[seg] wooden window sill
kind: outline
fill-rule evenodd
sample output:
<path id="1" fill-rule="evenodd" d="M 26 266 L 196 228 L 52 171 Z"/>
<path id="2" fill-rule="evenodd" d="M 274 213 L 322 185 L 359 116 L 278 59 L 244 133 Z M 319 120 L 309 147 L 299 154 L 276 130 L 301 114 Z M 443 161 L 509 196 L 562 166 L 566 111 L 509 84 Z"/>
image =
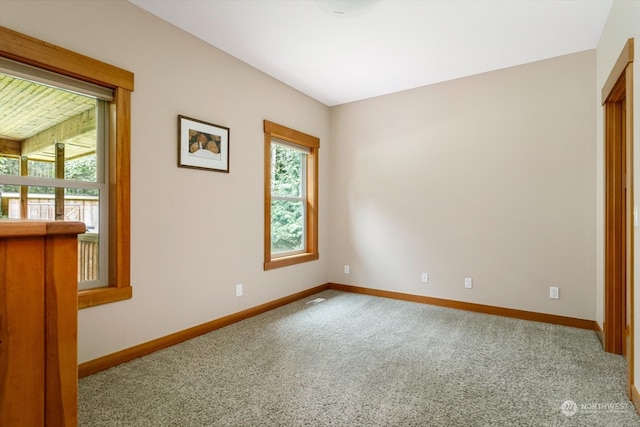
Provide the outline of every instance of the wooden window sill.
<path id="1" fill-rule="evenodd" d="M 269 270 L 287 266 L 302 263 L 311 261 L 319 259 L 319 253 L 304 253 L 283 257 L 275 258 L 270 261 L 264 263 L 264 271 Z"/>
<path id="2" fill-rule="evenodd" d="M 105 287 L 78 291 L 78 308 L 80 309 L 100 305 L 132 298 L 132 286 L 119 288 L 115 287 Z"/>

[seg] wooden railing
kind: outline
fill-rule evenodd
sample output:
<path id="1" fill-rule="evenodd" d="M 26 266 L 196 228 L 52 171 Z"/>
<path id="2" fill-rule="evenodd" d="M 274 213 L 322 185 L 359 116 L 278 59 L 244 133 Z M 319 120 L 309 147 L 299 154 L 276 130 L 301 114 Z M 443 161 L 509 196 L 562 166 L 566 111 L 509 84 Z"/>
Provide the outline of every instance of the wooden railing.
<path id="1" fill-rule="evenodd" d="M 78 282 L 90 281 L 99 279 L 99 234 L 95 233 L 86 233 L 78 235 Z"/>

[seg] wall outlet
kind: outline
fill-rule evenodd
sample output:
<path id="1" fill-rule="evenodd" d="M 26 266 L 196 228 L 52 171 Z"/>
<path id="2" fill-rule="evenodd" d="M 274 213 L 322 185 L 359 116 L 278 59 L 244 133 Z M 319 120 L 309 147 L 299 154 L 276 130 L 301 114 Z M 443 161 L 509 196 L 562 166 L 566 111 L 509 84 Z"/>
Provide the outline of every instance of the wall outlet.
<path id="1" fill-rule="evenodd" d="M 465 288 L 470 289 L 473 287 L 473 279 L 471 278 L 465 278 L 464 284 Z"/>
<path id="2" fill-rule="evenodd" d="M 344 274 L 350 274 L 350 266 L 348 265 L 344 265 Z"/>
<path id="3" fill-rule="evenodd" d="M 552 286 L 550 287 L 549 288 L 549 298 L 552 299 L 559 299 L 559 288 L 557 287 Z"/>
<path id="4" fill-rule="evenodd" d="M 424 283 L 429 283 L 429 274 L 427 273 L 422 273 L 421 278 L 421 282 Z"/>
<path id="5" fill-rule="evenodd" d="M 236 297 L 239 297 L 243 295 L 243 284 L 239 283 L 241 284 L 236 284 Z"/>

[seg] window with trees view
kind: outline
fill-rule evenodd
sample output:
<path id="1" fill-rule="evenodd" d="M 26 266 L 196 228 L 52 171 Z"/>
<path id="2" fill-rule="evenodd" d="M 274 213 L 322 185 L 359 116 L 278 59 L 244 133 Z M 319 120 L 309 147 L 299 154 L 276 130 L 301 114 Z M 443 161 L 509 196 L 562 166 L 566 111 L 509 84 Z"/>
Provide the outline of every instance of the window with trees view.
<path id="1" fill-rule="evenodd" d="M 133 89 L 133 73 L 0 26 L 0 217 L 49 220 L 73 220 L 85 222 L 88 232 L 79 236 L 79 276 L 78 307 L 82 308 L 131 298 L 129 249 L 130 231 L 129 194 L 130 190 L 130 102 Z"/>
<path id="2" fill-rule="evenodd" d="M 318 259 L 317 240 L 317 215 L 318 203 L 317 180 L 319 139 L 303 133 L 265 120 L 264 124 L 265 138 L 265 259 L 264 266 L 265 270 Z"/>

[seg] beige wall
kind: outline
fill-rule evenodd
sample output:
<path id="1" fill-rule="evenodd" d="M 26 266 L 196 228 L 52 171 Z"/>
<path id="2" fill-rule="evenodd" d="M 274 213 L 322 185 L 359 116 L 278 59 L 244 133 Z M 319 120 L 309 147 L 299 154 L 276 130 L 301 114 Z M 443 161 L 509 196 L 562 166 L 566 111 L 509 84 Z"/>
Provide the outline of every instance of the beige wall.
<path id="1" fill-rule="evenodd" d="M 588 51 L 335 107 L 332 111 L 330 280 L 334 282 L 594 320 L 595 308 L 595 79 L 595 51 Z M 559 301 L 548 297 L 550 285 L 561 287 Z M 420 284 L 420 272 L 430 273 L 430 284 Z M 464 288 L 464 277 L 473 277 L 474 287 L 470 290 Z M 343 274 L 343 264 L 350 264 L 351 274 Z"/>
<path id="2" fill-rule="evenodd" d="M 603 123 L 603 112 L 600 106 L 602 89 L 613 67 L 628 39 L 635 38 L 635 44 L 640 43 L 640 2 L 615 0 L 597 48 L 597 77 L 596 90 L 598 103 L 597 114 L 597 158 L 595 166 L 597 171 L 597 200 L 596 204 L 597 220 L 597 305 L 597 320 L 602 327 L 604 312 L 603 306 L 604 302 L 603 290 L 604 286 L 604 263 L 603 259 L 604 237 L 603 224 L 604 220 L 603 207 L 603 185 L 604 179 L 603 164 L 604 160 Z M 640 107 L 640 91 L 636 82 L 634 90 L 634 147 L 634 205 L 637 206 L 640 199 L 640 153 L 638 149 L 640 142 Z M 640 234 L 636 227 L 634 240 L 635 252 L 634 264 L 635 268 L 635 278 L 634 282 L 635 296 L 635 318 L 634 322 L 635 342 L 635 354 L 640 356 L 640 293 L 638 287 L 640 273 L 640 250 L 638 245 Z M 640 63 L 636 60 L 633 67 L 634 79 L 637 83 L 640 74 Z M 640 369 L 636 368 L 634 383 L 637 387 L 640 382 Z"/>
<path id="3" fill-rule="evenodd" d="M 124 1 L 40 1 L 34 14 L 34 3 L 0 0 L 0 25 L 31 35 L 135 72 L 136 78 L 132 117 L 132 300 L 81 310 L 79 329 L 79 360 L 83 362 L 329 281 L 588 319 L 595 319 L 596 253 L 596 140 L 595 51 L 580 53 L 335 107 L 330 109 Z M 320 137 L 320 261 L 267 272 L 262 272 L 263 182 L 262 120 L 266 118 Z M 176 125 L 178 113 L 231 127 L 231 174 L 176 168 Z M 548 286 L 560 286 L 561 300 L 548 300 Z M 245 297 L 234 297 L 235 283 L 244 283 Z M 474 289 L 464 290 L 463 277 L 474 277 Z M 430 285 L 419 283 L 421 271 L 431 274 Z M 351 265 L 351 275 L 343 275 L 343 264 Z"/>
<path id="4" fill-rule="evenodd" d="M 134 72 L 136 85 L 132 100 L 132 176 L 131 277 L 134 293 L 133 300 L 81 310 L 79 316 L 79 360 L 83 362 L 232 313 L 327 282 L 327 250 L 329 139 L 329 109 L 323 105 L 124 1 L 56 2 L 24 2 L 0 1 L 0 25 L 33 36 Z M 269 272 L 263 272 L 263 119 L 268 119 L 321 138 L 320 197 L 320 260 Z M 230 174 L 177 168 L 177 114 L 186 115 L 230 128 Z M 245 296 L 235 298 L 235 283 L 243 283 Z"/>

